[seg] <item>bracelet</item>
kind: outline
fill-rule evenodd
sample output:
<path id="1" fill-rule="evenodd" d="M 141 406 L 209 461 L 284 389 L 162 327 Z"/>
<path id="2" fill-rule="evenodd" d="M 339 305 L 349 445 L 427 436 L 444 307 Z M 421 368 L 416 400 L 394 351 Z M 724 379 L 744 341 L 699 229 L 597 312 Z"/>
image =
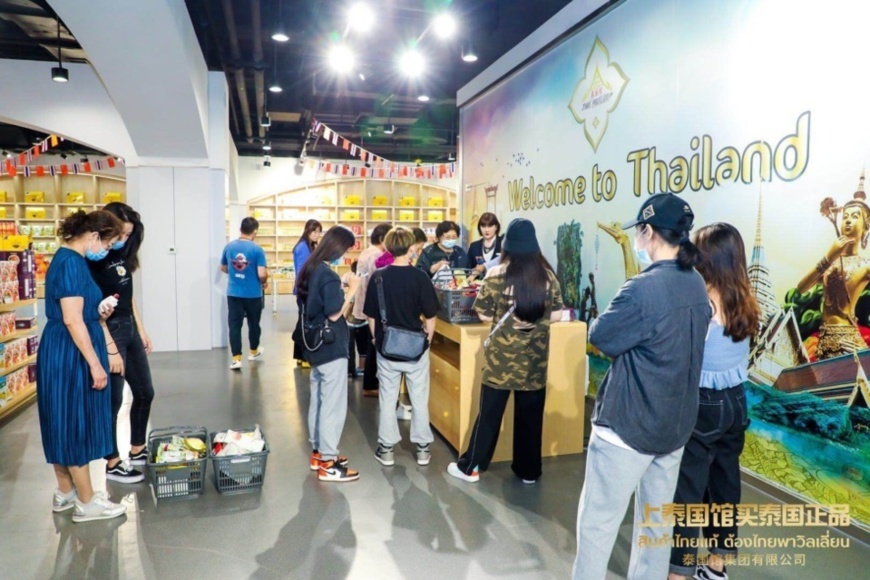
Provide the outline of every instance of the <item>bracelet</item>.
<path id="1" fill-rule="evenodd" d="M 115 353 L 109 352 L 106 354 L 113 355 L 117 355 L 120 353 L 118 352 L 113 352 Z"/>
<path id="2" fill-rule="evenodd" d="M 827 256 L 823 256 L 816 266 L 817 273 L 823 274 L 827 270 L 830 265 L 830 261 L 828 260 Z"/>
<path id="3" fill-rule="evenodd" d="M 107 343 L 107 348 L 109 345 L 116 344 L 114 343 L 116 342 L 112 341 Z"/>

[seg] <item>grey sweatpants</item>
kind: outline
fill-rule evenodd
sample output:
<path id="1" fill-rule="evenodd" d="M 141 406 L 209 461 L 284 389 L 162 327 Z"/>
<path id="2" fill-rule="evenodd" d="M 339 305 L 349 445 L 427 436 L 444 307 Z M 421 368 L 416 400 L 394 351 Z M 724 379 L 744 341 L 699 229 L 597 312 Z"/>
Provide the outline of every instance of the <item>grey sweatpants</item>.
<path id="1" fill-rule="evenodd" d="M 397 420 L 396 411 L 402 375 L 404 375 L 413 410 L 411 417 L 410 438 L 412 442 L 425 445 L 430 443 L 434 440 L 429 421 L 429 412 L 430 370 L 429 354 L 427 350 L 418 362 L 400 362 L 388 360 L 378 354 L 377 361 L 379 386 L 379 421 L 378 442 L 386 446 L 393 446 L 401 441 Z"/>
<path id="2" fill-rule="evenodd" d="M 348 379 L 346 358 L 340 358 L 328 363 L 311 367 L 310 378 L 310 400 L 308 417 L 309 427 L 309 439 L 313 449 L 320 452 L 323 460 L 334 460 L 338 455 L 338 447 L 345 422 L 347 410 L 347 397 Z"/>

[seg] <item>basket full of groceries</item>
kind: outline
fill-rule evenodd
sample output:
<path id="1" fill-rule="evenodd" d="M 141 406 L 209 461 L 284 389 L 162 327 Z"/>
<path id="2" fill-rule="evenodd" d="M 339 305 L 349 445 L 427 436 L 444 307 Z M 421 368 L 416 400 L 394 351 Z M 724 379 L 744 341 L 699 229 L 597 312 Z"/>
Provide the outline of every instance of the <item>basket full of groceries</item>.
<path id="1" fill-rule="evenodd" d="M 438 316 L 449 323 L 475 323 L 480 322 L 478 315 L 473 309 L 473 305 L 478 294 L 480 283 L 473 270 L 459 269 L 444 269 L 437 271 L 432 280 L 440 300 L 441 308 Z"/>

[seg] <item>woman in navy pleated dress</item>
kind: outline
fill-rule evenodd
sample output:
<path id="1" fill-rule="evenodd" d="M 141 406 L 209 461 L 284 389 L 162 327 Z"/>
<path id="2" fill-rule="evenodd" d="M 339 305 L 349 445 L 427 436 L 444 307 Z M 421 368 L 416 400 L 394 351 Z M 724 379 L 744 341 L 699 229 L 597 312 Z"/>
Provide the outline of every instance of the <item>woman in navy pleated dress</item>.
<path id="1" fill-rule="evenodd" d="M 88 463 L 108 455 L 113 450 L 112 409 L 111 391 L 107 390 L 111 338 L 104 322 L 114 309 L 110 304 L 101 308 L 102 293 L 92 278 L 86 260 L 103 260 L 111 246 L 121 235 L 124 225 L 114 216 L 104 210 L 88 213 L 78 212 L 66 218 L 57 231 L 64 242 L 52 261 L 46 275 L 46 313 L 48 321 L 42 335 L 37 361 L 38 409 L 44 450 L 47 462 L 53 464 L 58 486 L 53 498 L 53 512 L 73 510 L 73 522 L 114 518 L 124 514 L 127 507 L 110 502 L 107 497 L 93 494 Z"/>

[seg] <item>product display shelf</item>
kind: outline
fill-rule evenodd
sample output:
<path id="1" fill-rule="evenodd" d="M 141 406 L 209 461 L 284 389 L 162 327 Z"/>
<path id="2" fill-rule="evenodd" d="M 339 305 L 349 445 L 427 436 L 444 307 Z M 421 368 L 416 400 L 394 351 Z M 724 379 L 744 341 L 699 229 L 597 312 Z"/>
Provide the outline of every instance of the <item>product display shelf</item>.
<path id="1" fill-rule="evenodd" d="M 11 366 L 0 369 L 0 376 L 5 376 L 15 371 L 25 367 L 36 362 L 37 355 L 32 355 L 21 361 Z"/>
<path id="2" fill-rule="evenodd" d="M 28 387 L 21 391 L 3 407 L 0 407 L 0 420 L 10 415 L 20 408 L 34 401 L 36 397 L 36 383 L 34 382 L 28 385 Z"/>
<path id="3" fill-rule="evenodd" d="M 19 330 L 13 333 L 8 334 L 4 336 L 0 336 L 0 343 L 6 343 L 15 340 L 19 338 L 23 338 L 34 335 L 38 334 L 39 329 L 36 327 L 31 328 Z"/>
<path id="4" fill-rule="evenodd" d="M 281 193 L 260 197 L 248 202 L 247 214 L 257 219 L 261 226 L 256 240 L 264 249 L 270 271 L 293 266 L 292 249 L 296 244 L 308 219 L 317 219 L 326 230 L 339 224 L 351 228 L 358 241 L 358 246 L 349 251 L 345 263 L 334 268 L 340 275 L 350 270 L 350 262 L 369 246 L 370 231 L 380 223 L 410 227 L 421 227 L 433 238 L 436 225 L 447 219 L 458 222 L 458 193 L 443 187 L 409 181 L 370 179 L 348 179 L 319 182 Z M 278 294 L 291 294 L 295 279 L 291 272 L 287 277 L 273 279 Z M 436 207 L 428 205 L 431 199 L 441 200 L 441 205 Z M 228 223 L 228 241 L 233 237 Z M 430 211 L 440 215 L 429 216 Z M 430 221 L 428 217 L 441 217 Z"/>

